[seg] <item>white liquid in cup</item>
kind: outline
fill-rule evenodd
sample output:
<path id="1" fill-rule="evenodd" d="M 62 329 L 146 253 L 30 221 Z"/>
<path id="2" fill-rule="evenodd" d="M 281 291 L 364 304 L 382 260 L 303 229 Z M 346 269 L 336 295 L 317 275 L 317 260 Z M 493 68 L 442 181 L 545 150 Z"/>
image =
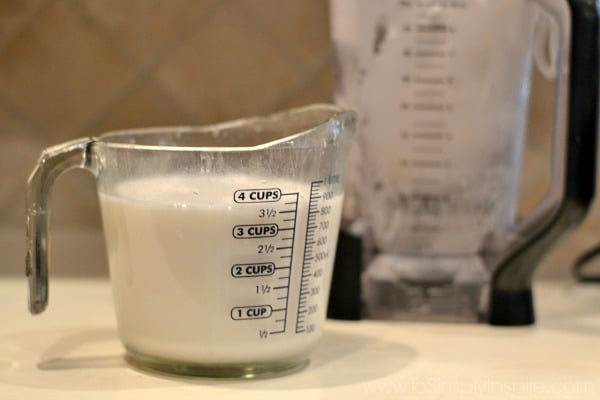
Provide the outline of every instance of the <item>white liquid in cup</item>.
<path id="1" fill-rule="evenodd" d="M 303 300 L 299 300 L 304 259 L 312 254 L 305 254 L 309 201 L 311 184 L 285 180 L 277 181 L 238 176 L 201 178 L 180 176 L 130 180 L 118 184 L 111 195 L 100 193 L 100 200 L 120 337 L 127 349 L 133 353 L 170 361 L 211 365 L 228 364 L 262 363 L 305 359 L 320 337 L 324 319 L 341 212 L 342 196 L 337 194 L 318 206 L 331 207 L 327 219 L 317 215 L 316 223 L 328 221 L 328 230 L 318 232 L 319 246 L 314 248 L 322 258 L 312 261 L 302 284 Z M 234 195 L 264 194 L 275 188 L 280 190 L 278 201 L 268 202 L 235 202 Z M 278 234 L 270 237 L 247 237 L 250 226 L 268 236 L 277 224 Z M 237 227 L 242 227 L 242 237 L 235 237 Z M 241 270 L 242 276 L 233 276 Z"/>

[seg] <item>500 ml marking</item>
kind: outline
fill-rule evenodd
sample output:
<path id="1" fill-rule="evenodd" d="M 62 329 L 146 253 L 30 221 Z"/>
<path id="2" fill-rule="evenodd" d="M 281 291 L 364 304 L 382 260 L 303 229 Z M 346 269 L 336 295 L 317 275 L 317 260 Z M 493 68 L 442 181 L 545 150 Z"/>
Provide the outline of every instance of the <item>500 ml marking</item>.
<path id="1" fill-rule="evenodd" d="M 289 294 L 299 196 L 299 192 L 285 193 L 279 188 L 268 188 L 266 189 L 242 189 L 234 191 L 233 198 L 238 207 L 242 207 L 257 219 L 255 223 L 236 224 L 232 229 L 232 235 L 234 239 L 244 240 L 259 239 L 254 253 L 247 255 L 255 259 L 253 263 L 243 259 L 230 267 L 231 277 L 248 279 L 248 295 L 256 296 L 258 305 L 239 305 L 231 309 L 230 316 L 233 321 L 263 320 L 262 327 L 258 332 L 260 339 L 266 339 L 271 335 L 286 332 Z"/>

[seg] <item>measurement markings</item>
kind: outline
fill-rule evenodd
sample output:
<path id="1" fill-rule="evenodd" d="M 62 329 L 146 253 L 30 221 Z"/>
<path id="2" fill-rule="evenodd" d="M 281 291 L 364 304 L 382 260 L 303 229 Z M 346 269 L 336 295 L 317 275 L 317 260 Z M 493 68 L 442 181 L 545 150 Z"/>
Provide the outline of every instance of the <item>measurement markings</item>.
<path id="1" fill-rule="evenodd" d="M 414 125 L 419 128 L 443 128 L 445 124 L 444 121 L 434 120 L 416 120 L 415 122 L 414 120 Z"/>
<path id="2" fill-rule="evenodd" d="M 418 35 L 420 36 L 415 37 L 415 43 L 419 45 L 441 46 L 448 44 L 447 43 L 446 38 L 443 36 L 422 36 Z"/>
<path id="3" fill-rule="evenodd" d="M 447 107 L 445 104 L 435 103 L 414 103 L 412 108 L 416 111 L 445 111 Z"/>
<path id="4" fill-rule="evenodd" d="M 287 218 L 283 221 L 286 222 L 291 223 L 291 227 L 284 228 L 280 228 L 279 231 L 291 231 L 291 236 L 286 236 L 280 240 L 290 242 L 290 246 L 282 246 L 276 247 L 276 250 L 289 250 L 289 254 L 280 255 L 280 259 L 290 259 L 289 265 L 282 266 L 274 268 L 277 270 L 288 270 L 286 276 L 281 276 L 277 278 L 286 284 L 274 287 L 273 290 L 277 290 L 284 291 L 282 295 L 277 297 L 278 301 L 284 301 L 284 306 L 276 310 L 283 312 L 283 317 L 274 321 L 274 322 L 282 325 L 281 329 L 271 331 L 270 334 L 274 334 L 285 333 L 287 326 L 287 318 L 289 305 L 290 279 L 291 273 L 294 247 L 296 223 L 299 197 L 299 192 L 294 193 L 290 193 L 282 194 L 282 198 L 284 196 L 294 197 L 294 201 L 288 201 L 283 203 L 286 205 L 291 205 L 295 206 L 291 209 L 284 210 L 279 212 L 281 214 L 292 214 L 294 218 Z"/>
<path id="5" fill-rule="evenodd" d="M 446 65 L 442 64 L 437 64 L 429 62 L 416 61 L 415 63 L 414 61 L 414 67 L 424 70 L 435 70 L 446 69 Z"/>
<path id="6" fill-rule="evenodd" d="M 416 84 L 433 85 L 444 85 L 448 82 L 446 77 L 433 77 L 421 76 L 417 76 L 412 78 L 412 82 L 413 80 Z"/>
<path id="7" fill-rule="evenodd" d="M 414 151 L 419 153 L 436 154 L 442 153 L 444 149 L 440 147 L 428 146 L 418 146 L 413 148 Z"/>
<path id="8" fill-rule="evenodd" d="M 307 225 L 305 235 L 305 243 L 304 250 L 301 273 L 301 281 L 299 293 L 297 318 L 296 321 L 296 333 L 304 332 L 304 320 L 300 317 L 307 311 L 306 304 L 306 298 L 310 293 L 307 286 L 310 282 L 306 279 L 306 275 L 309 274 L 312 267 L 311 262 L 314 258 L 312 256 L 312 248 L 315 244 L 314 237 L 314 232 L 317 227 L 315 221 L 319 211 L 318 204 L 314 204 L 322 197 L 319 194 L 320 186 L 323 182 L 322 180 L 312 182 L 311 185 L 309 197 L 309 209 L 307 217 Z"/>
<path id="9" fill-rule="evenodd" d="M 447 163 L 441 160 L 412 160 L 411 163 L 412 166 L 420 168 L 435 168 L 433 169 L 443 168 L 447 166 Z"/>
<path id="10" fill-rule="evenodd" d="M 413 94 L 417 97 L 445 97 L 446 93 L 446 92 L 439 90 L 432 90 L 423 89 L 419 90 L 415 90 Z"/>
<path id="11" fill-rule="evenodd" d="M 445 138 L 444 137 L 444 132 L 430 131 L 428 132 L 414 132 L 413 131 L 412 136 L 417 139 L 433 139 L 437 140 Z"/>
<path id="12" fill-rule="evenodd" d="M 422 49 L 418 50 L 414 50 L 412 54 L 415 56 L 413 57 L 422 58 L 445 58 L 451 56 L 449 55 L 451 54 L 444 50 L 430 49 Z"/>
<path id="13" fill-rule="evenodd" d="M 434 5 L 439 8 L 454 9 L 464 9 L 471 3 L 467 0 L 442 1 L 430 0 L 421 0 L 419 1 L 414 1 L 412 5 L 418 8 L 423 7 L 429 11 L 429 8 Z M 430 14 L 426 13 L 428 14 L 423 14 L 428 16 Z"/>
<path id="14" fill-rule="evenodd" d="M 441 184 L 442 180 L 441 179 L 431 178 L 416 178 L 412 180 L 412 183 L 416 185 L 424 185 L 426 186 L 433 185 L 437 186 Z"/>
<path id="15" fill-rule="evenodd" d="M 451 25 L 447 25 L 449 24 L 439 21 L 434 21 L 426 23 L 416 23 L 416 31 L 419 33 L 437 34 L 448 33 L 453 33 L 456 29 Z"/>

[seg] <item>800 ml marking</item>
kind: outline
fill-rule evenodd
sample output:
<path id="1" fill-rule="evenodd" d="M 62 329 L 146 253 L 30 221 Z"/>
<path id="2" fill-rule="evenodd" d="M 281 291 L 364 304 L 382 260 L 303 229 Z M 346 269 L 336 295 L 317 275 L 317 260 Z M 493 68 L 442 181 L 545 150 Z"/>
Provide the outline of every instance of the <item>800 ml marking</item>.
<path id="1" fill-rule="evenodd" d="M 234 196 L 234 201 L 237 203 L 253 203 L 272 202 L 276 202 L 280 200 L 281 196 L 281 189 L 275 188 L 271 188 L 267 189 L 247 189 L 239 190 L 235 191 Z"/>
<path id="2" fill-rule="evenodd" d="M 272 307 L 269 305 L 257 305 L 255 306 L 251 306 L 233 307 L 231 310 L 231 318 L 234 320 L 265 319 L 270 317 L 272 312 Z"/>
<path id="3" fill-rule="evenodd" d="M 274 274 L 275 270 L 275 264 L 271 262 L 265 263 L 241 264 L 236 264 L 232 266 L 231 271 L 231 275 L 236 278 L 249 277 L 256 277 L 269 276 Z"/>

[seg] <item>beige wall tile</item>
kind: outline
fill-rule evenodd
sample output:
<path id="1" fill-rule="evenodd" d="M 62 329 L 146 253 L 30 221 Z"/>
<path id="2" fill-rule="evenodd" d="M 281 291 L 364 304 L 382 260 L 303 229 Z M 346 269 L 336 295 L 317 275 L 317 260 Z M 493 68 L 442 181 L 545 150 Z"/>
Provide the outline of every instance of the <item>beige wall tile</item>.
<path id="1" fill-rule="evenodd" d="M 24 226 L 25 194 L 27 178 L 32 169 L 34 164 L 38 157 L 42 146 L 40 142 L 28 128 L 20 121 L 12 116 L 4 107 L 0 106 L 0 225 Z"/>
<path id="2" fill-rule="evenodd" d="M 328 0 L 0 0 L 0 228 L 12 227 L 23 233 L 25 181 L 43 147 L 86 134 L 98 134 L 108 130 L 140 126 L 209 123 L 316 102 L 330 101 L 334 84 L 329 29 Z M 552 90 L 552 84 L 536 75 L 522 189 L 522 214 L 532 208 L 548 186 Z M 75 238 L 78 231 L 99 231 L 100 223 L 94 180 L 84 170 L 67 174 L 57 182 L 52 201 L 54 228 L 68 229 Z M 599 211 L 594 211 L 582 231 L 561 245 L 564 250 L 549 257 L 539 273 L 545 276 L 566 276 L 573 258 L 599 236 Z M 100 240 L 90 232 L 90 245 L 80 248 L 94 249 L 95 271 L 105 271 Z M 78 263 L 64 242 L 59 249 L 66 263 Z M 72 265 L 64 271 L 73 271 Z"/>
<path id="3" fill-rule="evenodd" d="M 9 36 L 15 34 L 17 30 L 27 23 L 30 18 L 49 2 L 45 0 L 2 0 L 0 7 L 0 43 Z"/>
<path id="4" fill-rule="evenodd" d="M 170 0 L 166 1 L 126 0 L 81 0 L 81 4 L 83 11 L 96 20 L 101 27 L 106 30 L 115 43 L 137 62 L 143 64 L 148 62 L 161 50 L 169 47 L 174 40 L 183 33 L 197 28 L 200 19 L 223 2 L 212 0 Z"/>
<path id="5" fill-rule="evenodd" d="M 108 103 L 124 85 L 133 78 L 134 72 L 120 60 L 102 38 L 90 29 L 65 1 L 53 1 L 37 18 L 30 26 L 5 47 L 0 55 L 0 91 L 12 100 L 32 122 L 42 130 L 40 133 L 47 143 L 71 139 L 83 125 Z"/>
<path id="6" fill-rule="evenodd" d="M 266 35 L 274 42 L 285 48 L 280 51 L 292 55 L 294 61 L 300 63 L 300 67 L 306 67 L 310 66 L 332 47 L 329 32 L 329 0 L 288 0 L 284 1 L 260 0 L 243 0 L 239 2 L 250 15 L 256 18 L 257 22 L 264 26 Z"/>
<path id="7" fill-rule="evenodd" d="M 0 124 L 0 155 L 2 159 L 0 199 L 2 226 L 21 227 L 23 223 L 25 182 L 43 148 L 78 136 L 137 126 L 190 124 L 222 120 L 330 98 L 331 82 L 314 74 L 330 67 L 314 64 L 321 62 L 323 49 L 328 46 L 327 15 L 321 12 L 327 2 L 307 1 L 276 2 L 278 17 L 272 17 L 269 2 L 209 1 L 182 0 L 164 1 L 76 0 L 72 1 L 44 0 L 27 1 L 7 0 L 0 8 Z M 84 171 L 68 173 L 57 182 L 52 201 L 54 223 L 64 227 L 100 227 L 94 180 Z M 282 23 L 279 19 L 288 19 L 290 24 Z M 295 29 L 302 29 L 304 33 L 297 35 Z"/>
<path id="8" fill-rule="evenodd" d="M 332 59 L 328 57 L 320 67 L 306 75 L 304 80 L 293 90 L 288 93 L 281 99 L 280 108 L 284 109 L 306 105 L 314 103 L 333 103 L 333 88 L 334 84 Z"/>
<path id="9" fill-rule="evenodd" d="M 174 125 L 187 125 L 194 124 L 194 120 L 186 115 L 181 113 L 177 107 L 173 105 L 169 99 L 165 99 L 155 88 L 150 85 L 147 84 L 137 87 L 115 106 L 103 119 L 99 124 L 94 127 L 95 135 L 111 130 L 140 127 Z"/>
<path id="10" fill-rule="evenodd" d="M 233 4 L 235 2 L 228 2 L 211 15 L 204 25 L 181 45 L 157 72 L 157 79 L 189 110 L 199 116 L 199 120 L 203 122 L 220 121 L 267 111 L 272 109 L 280 93 L 293 86 L 300 75 L 270 43 L 247 22 Z"/>

